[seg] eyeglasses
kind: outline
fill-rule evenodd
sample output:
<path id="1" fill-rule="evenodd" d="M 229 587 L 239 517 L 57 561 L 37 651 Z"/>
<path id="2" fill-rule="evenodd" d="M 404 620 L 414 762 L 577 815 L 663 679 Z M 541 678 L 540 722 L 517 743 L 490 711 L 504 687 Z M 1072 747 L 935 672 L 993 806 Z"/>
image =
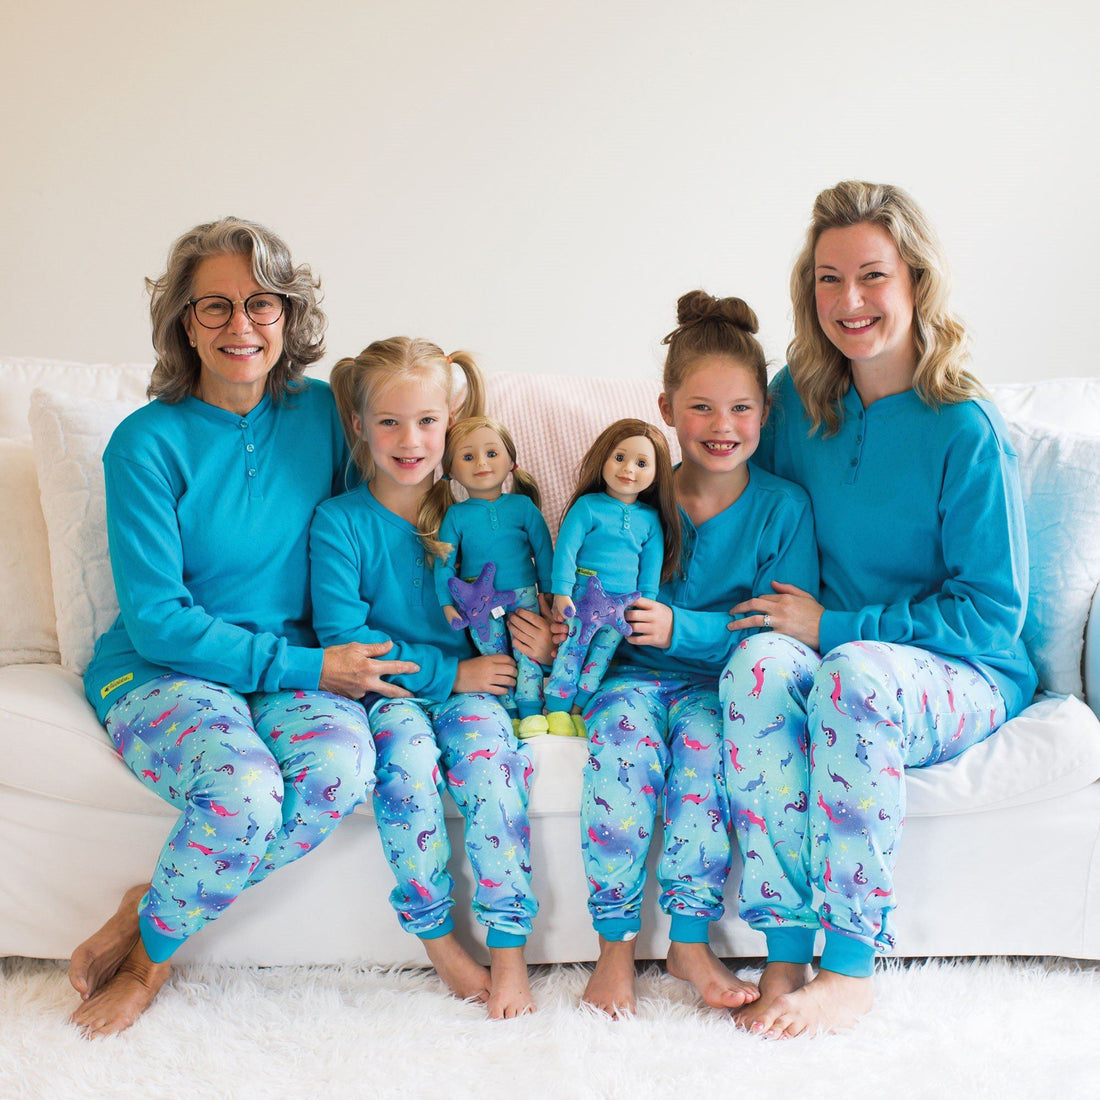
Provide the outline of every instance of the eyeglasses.
<path id="1" fill-rule="evenodd" d="M 224 296 L 218 295 L 209 295 L 190 299 L 187 304 L 193 309 L 195 317 L 199 324 L 208 329 L 218 329 L 227 324 L 232 317 L 236 302 Z M 275 323 L 283 315 L 285 299 L 283 295 L 266 291 L 262 291 L 249 295 L 244 301 L 239 300 L 248 318 L 256 325 L 265 326 Z"/>

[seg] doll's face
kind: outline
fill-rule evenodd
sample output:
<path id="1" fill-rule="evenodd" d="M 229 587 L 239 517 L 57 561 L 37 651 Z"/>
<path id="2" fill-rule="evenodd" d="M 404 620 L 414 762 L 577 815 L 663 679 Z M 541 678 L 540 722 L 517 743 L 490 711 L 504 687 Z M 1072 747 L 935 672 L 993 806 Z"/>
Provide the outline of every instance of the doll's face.
<path id="1" fill-rule="evenodd" d="M 633 436 L 622 441 L 614 447 L 602 470 L 605 491 L 613 498 L 624 503 L 634 503 L 638 496 L 652 484 L 656 476 L 656 454 L 652 442 L 644 436 Z"/>
<path id="2" fill-rule="evenodd" d="M 513 469 L 512 459 L 498 434 L 488 427 L 478 429 L 468 436 L 456 450 L 449 475 L 467 490 L 472 498 L 483 499 L 494 499 L 500 495 L 502 486 Z"/>

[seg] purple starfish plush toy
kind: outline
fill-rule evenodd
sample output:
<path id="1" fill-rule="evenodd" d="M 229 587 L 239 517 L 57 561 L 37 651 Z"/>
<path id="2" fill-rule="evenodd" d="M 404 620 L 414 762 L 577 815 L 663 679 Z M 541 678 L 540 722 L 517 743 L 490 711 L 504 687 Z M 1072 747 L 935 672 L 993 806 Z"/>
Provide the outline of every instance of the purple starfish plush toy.
<path id="1" fill-rule="evenodd" d="M 468 627 L 473 630 L 481 641 L 486 643 L 490 641 L 490 621 L 496 609 L 506 611 L 515 605 L 515 590 L 496 590 L 494 586 L 496 566 L 494 562 L 487 562 L 476 579 L 470 583 L 454 577 L 447 579 L 447 587 L 461 616 L 451 621 L 452 629 L 459 630 Z"/>
<path id="2" fill-rule="evenodd" d="M 632 629 L 625 619 L 625 610 L 642 596 L 639 590 L 620 595 L 606 594 L 597 576 L 591 576 L 581 599 L 575 605 L 574 615 L 580 622 L 578 637 L 580 643 L 586 645 L 601 626 L 609 626 L 625 637 L 632 633 Z"/>

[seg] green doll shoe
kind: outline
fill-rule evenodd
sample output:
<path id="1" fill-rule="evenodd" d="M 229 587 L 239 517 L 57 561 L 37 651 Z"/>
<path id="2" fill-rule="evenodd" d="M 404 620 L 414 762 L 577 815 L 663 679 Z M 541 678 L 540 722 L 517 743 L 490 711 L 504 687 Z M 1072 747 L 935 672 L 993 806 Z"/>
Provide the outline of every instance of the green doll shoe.
<path id="1" fill-rule="evenodd" d="M 554 735 L 571 737 L 576 736 L 576 729 L 571 715 L 564 711 L 554 711 L 545 716 L 549 733 Z"/>
<path id="2" fill-rule="evenodd" d="M 580 738 L 587 739 L 587 727 L 581 714 L 573 714 L 571 717 L 574 728 L 574 735 Z"/>
<path id="3" fill-rule="evenodd" d="M 543 735 L 549 732 L 549 727 L 547 717 L 541 714 L 537 714 L 526 717 L 515 722 L 516 736 L 522 740 Z"/>

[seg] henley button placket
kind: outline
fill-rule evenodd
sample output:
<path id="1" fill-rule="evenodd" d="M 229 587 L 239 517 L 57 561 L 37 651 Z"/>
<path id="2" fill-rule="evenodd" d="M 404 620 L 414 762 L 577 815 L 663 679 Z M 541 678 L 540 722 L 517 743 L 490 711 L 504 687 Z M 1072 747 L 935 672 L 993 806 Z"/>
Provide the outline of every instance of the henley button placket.
<path id="1" fill-rule="evenodd" d="M 255 455 L 256 447 L 254 441 L 252 426 L 248 419 L 243 418 L 238 422 L 242 433 L 242 442 L 245 455 L 245 468 L 249 499 L 263 499 L 262 487 L 259 481 Z"/>

